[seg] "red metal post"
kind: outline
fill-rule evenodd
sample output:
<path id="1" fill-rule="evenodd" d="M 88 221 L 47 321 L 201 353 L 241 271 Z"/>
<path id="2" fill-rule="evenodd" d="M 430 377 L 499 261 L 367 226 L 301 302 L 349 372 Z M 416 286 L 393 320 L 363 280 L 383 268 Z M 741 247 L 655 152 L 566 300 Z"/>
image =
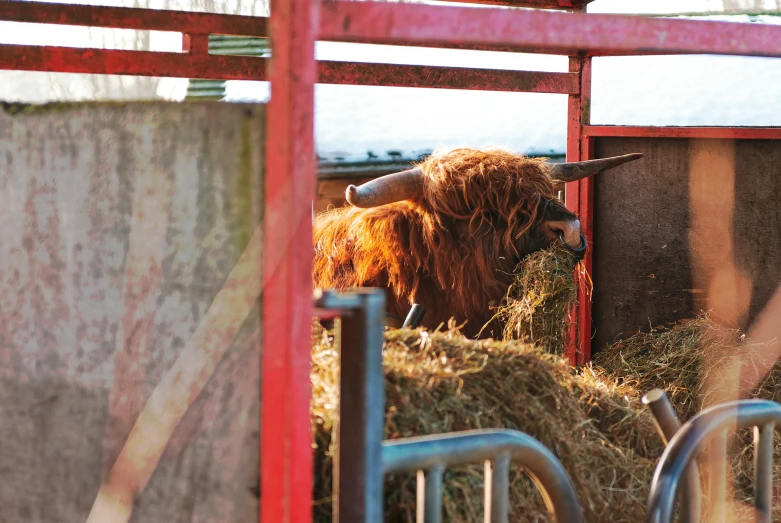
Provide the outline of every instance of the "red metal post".
<path id="1" fill-rule="evenodd" d="M 578 215 L 585 238 L 590 245 L 583 261 L 583 269 L 576 274 L 578 285 L 577 297 L 578 302 L 573 311 L 575 321 L 570 329 L 570 346 L 567 352 L 571 365 L 581 365 L 589 361 L 591 356 L 591 310 L 590 279 L 593 257 L 593 183 L 590 177 L 566 185 L 565 197 L 567 208 Z M 583 135 L 583 129 L 590 121 L 591 77 L 591 57 L 582 55 L 570 57 L 569 71 L 580 75 L 580 93 L 568 96 L 567 161 L 580 161 L 592 158 L 591 141 Z"/>
<path id="2" fill-rule="evenodd" d="M 314 109 L 314 87 L 317 72 L 314 52 L 319 2 L 311 0 L 272 0 L 270 27 L 273 55 L 269 65 L 269 77 L 272 89 L 267 118 L 265 212 L 263 325 L 261 451 L 261 523 L 309 523 L 312 516 L 312 457 L 310 415 L 310 363 L 312 312 L 312 228 L 311 205 L 315 194 Z"/>

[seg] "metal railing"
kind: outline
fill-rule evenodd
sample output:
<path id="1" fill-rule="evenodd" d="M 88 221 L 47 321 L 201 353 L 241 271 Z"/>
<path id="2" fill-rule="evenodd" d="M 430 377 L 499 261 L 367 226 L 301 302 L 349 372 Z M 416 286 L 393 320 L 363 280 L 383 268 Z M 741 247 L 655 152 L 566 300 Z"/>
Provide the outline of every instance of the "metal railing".
<path id="1" fill-rule="evenodd" d="M 384 475 L 395 472 L 426 470 L 425 495 L 422 501 L 423 523 L 438 523 L 442 521 L 442 486 L 445 468 L 464 464 L 493 462 L 493 471 L 486 479 L 486 487 L 491 493 L 486 499 L 489 506 L 485 509 L 492 523 L 507 523 L 509 508 L 509 473 L 511 461 L 517 462 L 528 473 L 539 489 L 548 509 L 557 521 L 578 523 L 582 521 L 580 506 L 572 483 L 558 459 L 538 441 L 522 432 L 509 430 L 479 430 L 395 440 L 383 442 L 384 428 L 384 376 L 382 365 L 385 295 L 381 289 L 355 289 L 348 292 L 315 292 L 316 314 L 323 318 L 341 317 L 339 421 L 336 426 L 336 452 L 333 477 L 333 521 L 376 523 L 382 521 Z M 426 310 L 417 304 L 409 312 L 405 325 L 412 327 L 417 326 Z"/>
<path id="2" fill-rule="evenodd" d="M 370 288 L 359 289 L 347 292 L 315 291 L 315 306 L 341 318 L 339 417 L 335 429 L 336 441 L 333 476 L 333 521 L 377 523 L 382 521 L 383 480 L 382 467 L 382 442 L 384 435 L 384 378 L 382 359 L 385 305 L 385 294 L 383 290 Z"/>
<path id="3" fill-rule="evenodd" d="M 537 440 L 519 431 L 485 429 L 429 436 L 416 437 L 384 442 L 382 452 L 383 473 L 425 471 L 425 486 L 423 499 L 418 498 L 418 523 L 423 512 L 423 523 L 442 523 L 443 474 L 448 467 L 491 461 L 493 465 L 491 475 L 486 474 L 485 482 L 487 494 L 485 512 L 491 523 L 507 523 L 509 514 L 510 462 L 517 462 L 531 478 L 540 492 L 551 515 L 559 522 L 581 523 L 582 519 L 580 505 L 573 485 L 565 470 L 557 458 Z"/>
<path id="4" fill-rule="evenodd" d="M 674 504 L 682 476 L 693 463 L 696 456 L 705 443 L 727 431 L 755 427 L 755 505 L 758 522 L 767 523 L 771 521 L 773 445 L 774 432 L 781 424 L 781 404 L 765 400 L 743 400 L 720 404 L 702 411 L 681 427 L 670 440 L 656 468 L 652 481 L 645 521 L 649 523 L 666 523 L 672 521 Z"/>
<path id="5" fill-rule="evenodd" d="M 664 390 L 660 389 L 653 389 L 643 396 L 642 401 L 649 409 L 654 417 L 659 434 L 664 444 L 667 446 L 682 426 Z M 687 468 L 680 498 L 682 504 L 681 523 L 696 523 L 700 522 L 701 502 L 701 494 L 699 472 L 696 462 L 692 462 Z"/>

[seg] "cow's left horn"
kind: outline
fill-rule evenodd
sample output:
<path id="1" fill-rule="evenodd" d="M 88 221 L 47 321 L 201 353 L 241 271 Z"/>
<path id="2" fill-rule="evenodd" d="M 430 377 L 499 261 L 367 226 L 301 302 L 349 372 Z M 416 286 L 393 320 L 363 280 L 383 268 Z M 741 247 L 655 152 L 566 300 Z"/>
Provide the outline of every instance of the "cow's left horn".
<path id="1" fill-rule="evenodd" d="M 383 176 L 358 186 L 349 185 L 346 191 L 346 199 L 352 205 L 363 208 L 375 207 L 399 201 L 411 199 L 418 195 L 423 185 L 423 174 L 421 168 L 412 169 Z"/>
<path id="2" fill-rule="evenodd" d="M 601 159 L 590 160 L 578 162 L 573 162 L 553 164 L 549 164 L 549 172 L 551 179 L 555 182 L 570 182 L 591 176 L 618 166 L 627 162 L 642 158 L 644 154 L 638 153 L 637 153 Z"/>

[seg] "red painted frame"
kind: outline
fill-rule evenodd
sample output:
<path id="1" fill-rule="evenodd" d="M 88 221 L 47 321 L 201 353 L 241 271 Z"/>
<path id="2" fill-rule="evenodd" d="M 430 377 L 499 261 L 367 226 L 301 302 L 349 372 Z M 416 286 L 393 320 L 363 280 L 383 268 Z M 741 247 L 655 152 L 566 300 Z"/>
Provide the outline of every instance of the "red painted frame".
<path id="1" fill-rule="evenodd" d="M 330 1 L 321 5 L 315 0 L 272 0 L 271 20 L 254 17 L 0 0 L 0 20 L 183 32 L 185 53 L 170 53 L 0 45 L 0 69 L 255 80 L 266 79 L 266 66 L 273 89 L 268 115 L 267 169 L 264 276 L 263 426 L 261 447 L 262 465 L 262 522 L 311 522 L 312 471 L 309 420 L 309 326 L 313 311 L 311 299 L 311 199 L 314 193 L 313 88 L 314 82 L 543 92 L 569 94 L 567 156 L 571 160 L 592 158 L 595 136 L 653 136 L 679 138 L 781 139 L 781 128 L 590 126 L 591 56 L 661 54 L 725 54 L 781 57 L 781 27 L 639 17 L 392 3 Z M 571 55 L 569 73 L 542 73 L 336 62 L 314 62 L 315 39 L 474 49 L 521 51 Z M 208 55 L 208 33 L 264 37 L 272 32 L 275 57 L 269 62 L 258 58 Z M 582 364 L 590 359 L 591 299 L 581 285 L 575 339 L 568 355 L 573 363 Z M 593 186 L 587 179 L 567 185 L 566 205 L 578 213 L 588 240 L 593 243 Z M 583 11 L 584 0 L 484 0 L 486 4 L 542 7 Z M 591 253 L 585 259 L 586 271 L 591 274 Z"/>
<path id="2" fill-rule="evenodd" d="M 556 54 L 588 53 L 593 56 L 604 54 L 712 54 L 781 57 L 781 26 L 614 15 L 548 12 L 544 11 L 441 6 L 406 3 L 331 1 L 323 4 L 320 29 L 320 40 L 390 44 L 412 44 L 422 46 L 453 44 L 495 45 L 522 51 L 546 49 Z"/>
<path id="3" fill-rule="evenodd" d="M 590 121 L 591 75 L 591 57 L 581 55 L 570 57 L 569 71 L 578 75 L 580 87 L 578 94 L 569 95 L 567 121 L 567 161 L 579 161 L 592 159 L 591 141 L 583 136 L 583 129 Z M 592 273 L 593 249 L 589 248 L 584 257 L 582 268 L 576 272 L 577 288 L 577 302 L 572 311 L 574 321 L 570 330 L 570 343 L 567 353 L 569 361 L 574 365 L 580 365 L 589 361 L 591 353 L 591 298 L 588 285 L 588 276 Z M 565 205 L 580 218 L 582 229 L 587 242 L 593 245 L 593 185 L 590 177 L 565 185 Z"/>
<path id="4" fill-rule="evenodd" d="M 314 52 L 318 4 L 308 0 L 272 0 L 271 35 L 274 41 L 273 58 L 269 66 L 269 78 L 272 83 L 273 95 L 268 106 L 266 163 L 264 263 L 262 380 L 261 439 L 261 522 L 310 522 L 312 517 L 311 498 L 313 484 L 310 415 L 311 388 L 310 377 L 311 325 L 313 308 L 311 270 L 313 258 L 312 243 L 311 201 L 315 192 L 314 89 L 317 73 Z"/>
<path id="5" fill-rule="evenodd" d="M 208 53 L 208 34 L 225 34 L 258 37 L 268 37 L 268 18 L 260 17 L 105 7 L 36 2 L 15 2 L 0 0 L 0 20 L 4 21 L 144 30 L 176 31 L 184 34 L 193 42 L 180 53 L 94 49 L 25 45 L 0 45 L 0 69 L 52 72 L 129 75 L 232 80 L 266 80 L 266 60 L 258 57 L 214 55 Z M 386 64 L 319 61 L 317 65 L 318 83 L 331 84 L 414 87 L 568 94 L 578 93 L 577 75 L 563 73 Z M 536 0 L 543 3 L 549 0 Z"/>
<path id="6" fill-rule="evenodd" d="M 587 125 L 582 128 L 583 136 L 588 138 L 595 137 L 648 137 L 671 138 L 731 139 L 763 139 L 776 140 L 781 139 L 781 127 L 682 127 L 634 126 L 597 126 Z"/>

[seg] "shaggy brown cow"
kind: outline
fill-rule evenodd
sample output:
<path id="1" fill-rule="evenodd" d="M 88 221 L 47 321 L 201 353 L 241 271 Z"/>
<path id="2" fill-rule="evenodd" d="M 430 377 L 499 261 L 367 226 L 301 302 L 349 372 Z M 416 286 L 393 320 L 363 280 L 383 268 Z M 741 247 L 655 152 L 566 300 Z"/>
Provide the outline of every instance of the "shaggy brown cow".
<path id="1" fill-rule="evenodd" d="M 349 186 L 346 193 L 350 205 L 317 215 L 314 222 L 314 284 L 316 288 L 341 290 L 359 286 L 386 288 L 388 313 L 404 318 L 412 303 L 419 303 L 427 309 L 423 325 L 432 329 L 454 317 L 459 324 L 468 321 L 463 332 L 475 337 L 494 315 L 491 307 L 500 304 L 512 281 L 511 272 L 524 256 L 560 241 L 581 258 L 587 249 L 579 221 L 555 196 L 553 181 L 567 182 L 593 175 L 642 156 L 638 154 L 583 162 L 552 164 L 497 149 L 458 149 L 433 155 L 414 169 L 381 177 L 358 187 Z M 494 324 L 483 330 L 482 335 L 499 335 Z"/>

